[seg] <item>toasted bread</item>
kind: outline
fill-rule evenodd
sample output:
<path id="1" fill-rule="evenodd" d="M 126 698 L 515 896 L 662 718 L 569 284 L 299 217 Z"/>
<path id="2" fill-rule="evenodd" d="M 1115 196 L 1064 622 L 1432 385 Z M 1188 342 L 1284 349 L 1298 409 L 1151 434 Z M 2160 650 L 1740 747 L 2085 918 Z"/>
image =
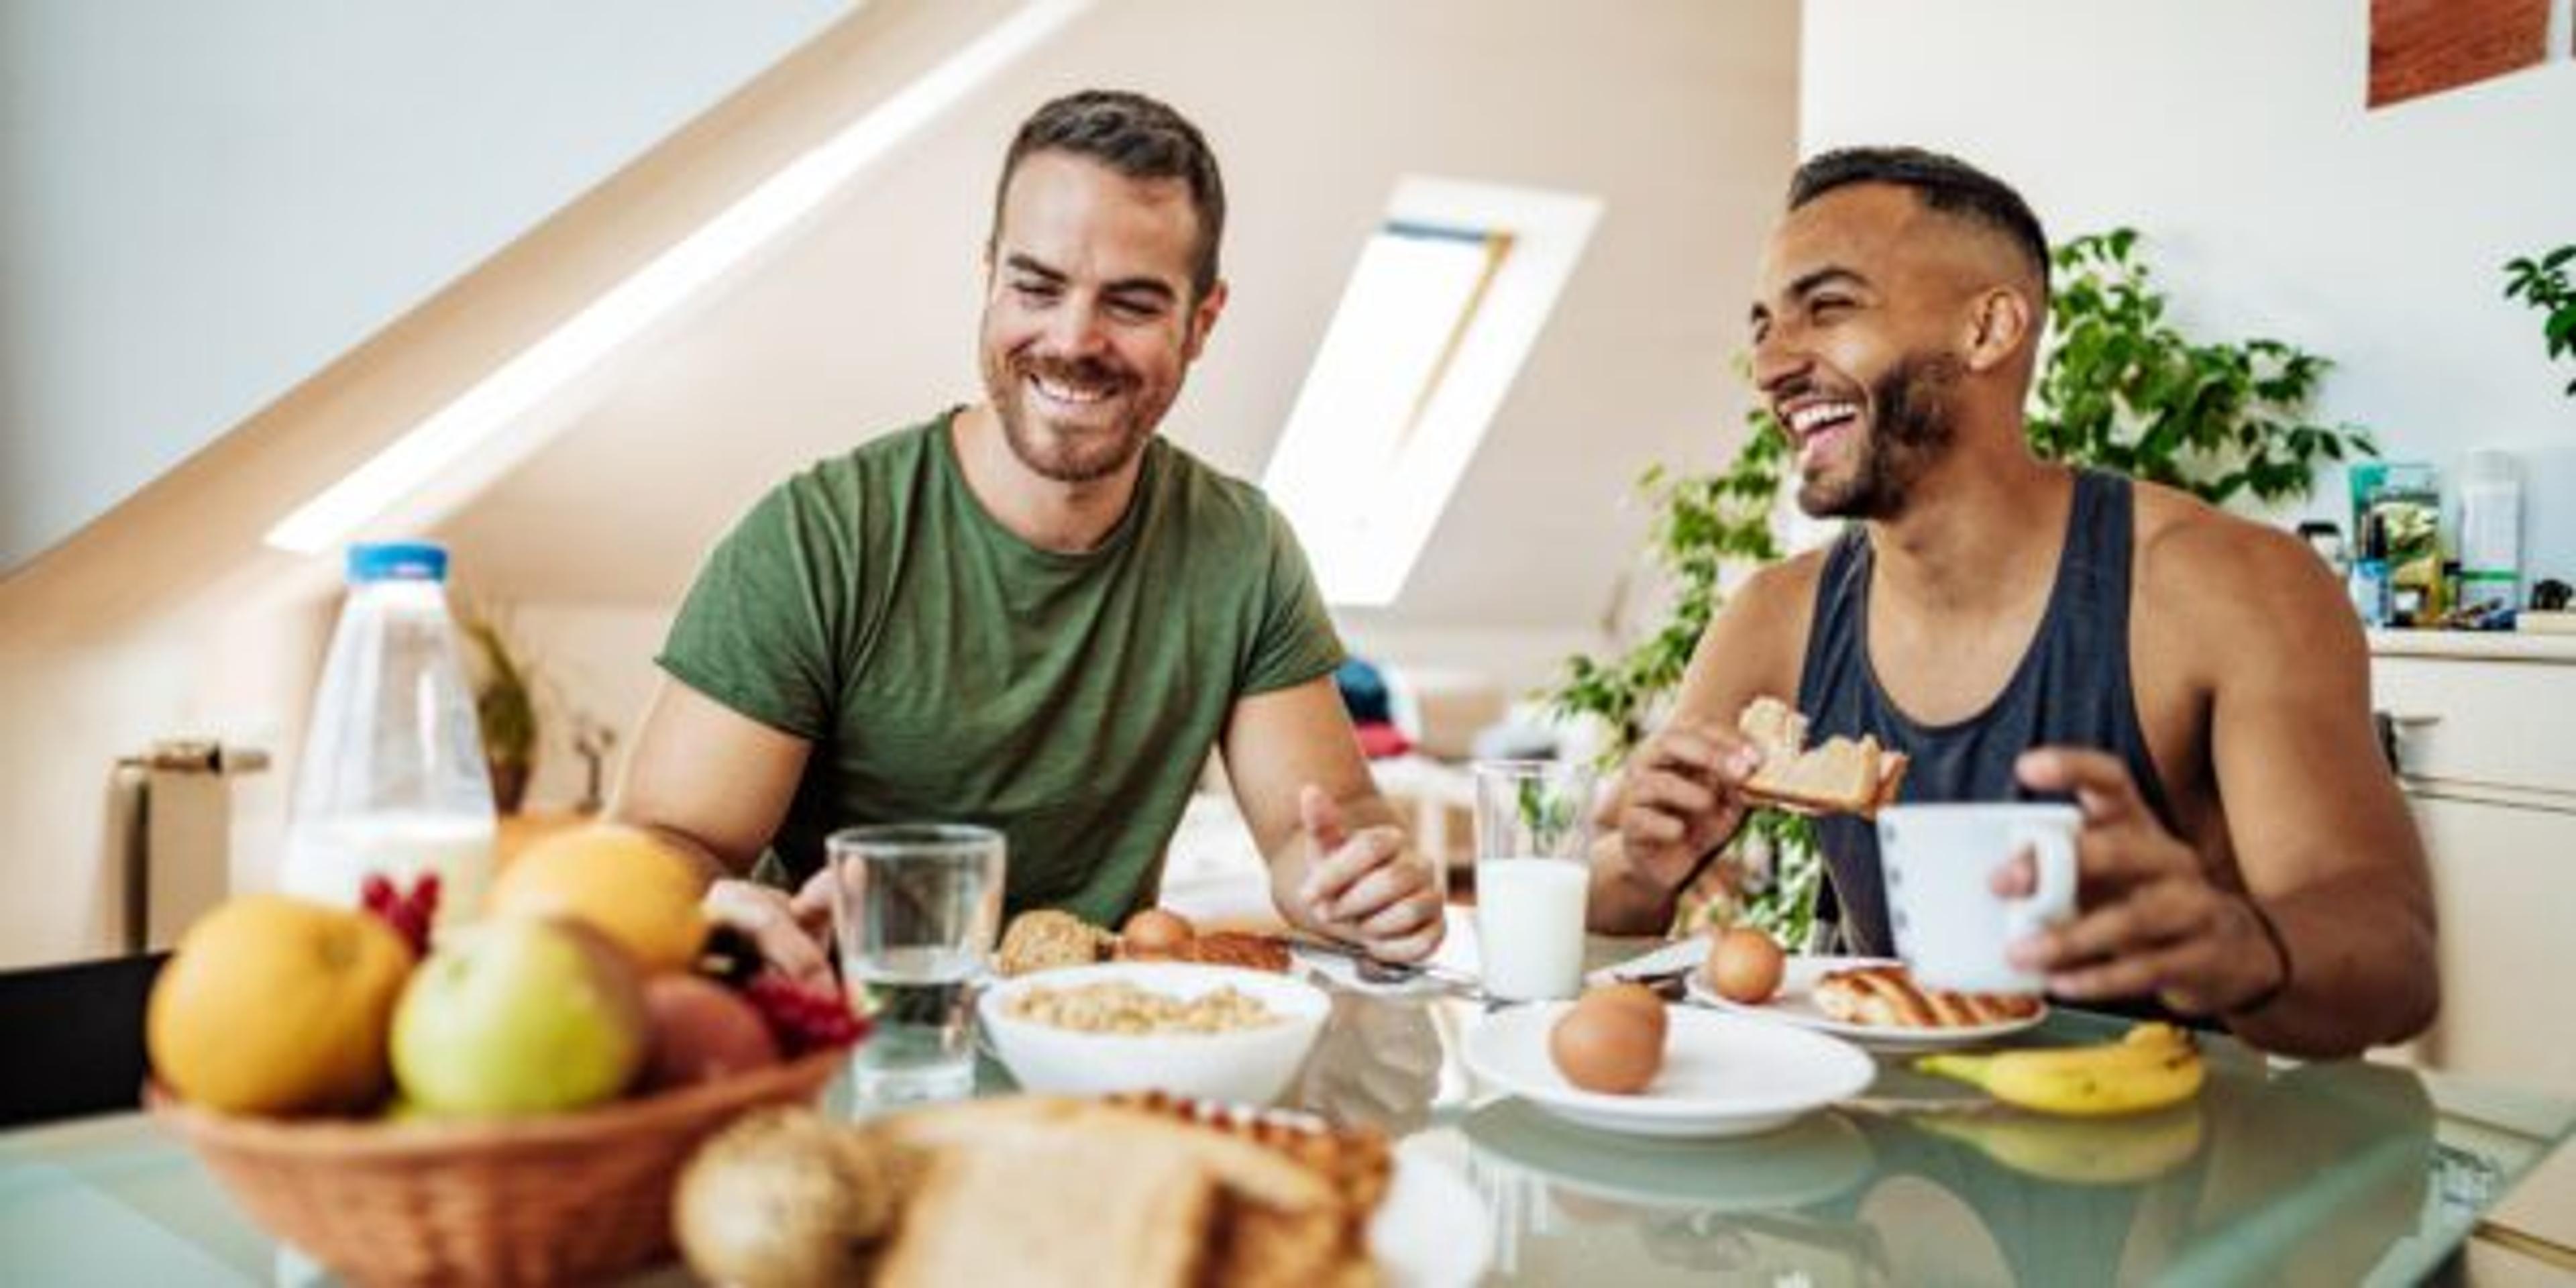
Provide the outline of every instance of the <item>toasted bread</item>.
<path id="1" fill-rule="evenodd" d="M 1739 716 L 1738 727 L 1762 752 L 1762 765 L 1743 790 L 1749 799 L 1807 813 L 1846 813 L 1868 818 L 1895 800 L 1908 761 L 1905 755 L 1883 749 L 1870 734 L 1856 740 L 1837 735 L 1814 747 L 1807 747 L 1808 720 L 1776 697 L 1762 696 L 1751 702 Z"/>
<path id="2" fill-rule="evenodd" d="M 870 1129 L 896 1150 L 943 1160 L 954 1153 L 987 1155 L 1002 1162 L 996 1175 L 984 1169 L 940 1188 L 941 1161 L 933 1161 L 915 1204 L 909 1204 L 886 1268 L 918 1269 L 914 1283 L 1029 1281 L 994 1261 L 964 1263 L 953 1227 L 987 1228 L 999 1212 L 1014 1222 L 1031 1222 L 1036 1206 L 1070 1215 L 1059 1233 L 1117 1243 L 1122 1257 L 1158 1251 L 1151 1241 L 1111 1227 L 1097 1191 L 1108 1182 L 1096 1171 L 1057 1171 L 1060 1162 L 1094 1167 L 1081 1152 L 1059 1152 L 1068 1138 L 1088 1138 L 1110 1150 L 1110 1171 L 1137 1160 L 1183 1159 L 1213 1181 L 1217 1193 L 1212 1217 L 1189 1233 L 1209 1258 L 1195 1267 L 1199 1282 L 1251 1285 L 1367 1284 L 1375 1278 L 1361 1235 L 1365 1216 L 1351 1213 L 1343 1189 L 1288 1150 L 1266 1147 L 1247 1134 L 1173 1112 L 1056 1097 L 1017 1097 L 918 1110 L 880 1120 Z M 1116 1205 L 1120 1222 L 1163 1219 L 1141 1204 L 1131 1207 L 1122 1198 Z M 1130 1282 L 1086 1261 L 1084 1275 L 1062 1282 Z M 952 1196 L 971 1184 L 986 1191 L 972 1208 Z M 913 1261 L 903 1257 L 917 1230 L 929 1243 Z M 1009 1256 L 1026 1259 L 1038 1253 L 1013 1238 Z M 1010 1186 L 1016 1198 L 991 1203 L 993 1187 Z M 1186 1188 L 1164 1190 L 1164 1202 L 1187 1202 Z M 918 1206 L 938 1198 L 943 1206 Z"/>
<path id="3" fill-rule="evenodd" d="M 1292 952 L 1287 942 L 1274 936 L 1242 931 L 1213 931 L 1201 933 L 1175 948 L 1162 951 L 1142 950 L 1122 942 L 1116 950 L 1115 956 L 1121 961 L 1178 961 L 1227 966 L 1284 974 L 1292 967 Z"/>
<path id="4" fill-rule="evenodd" d="M 2018 1020 L 2037 1014 L 2042 1003 L 2030 996 L 1956 992 L 1920 987 L 1902 966 L 1884 964 L 1829 972 L 1811 990 L 1812 1001 L 1828 1016 L 1843 1023 L 1901 1029 L 1972 1028 Z"/>
<path id="5" fill-rule="evenodd" d="M 1217 1175 L 1186 1150 L 1137 1146 L 1107 1134 L 1076 1131 L 1016 1140 L 1009 1149 L 951 1149 L 936 1151 L 872 1282 L 892 1288 L 997 1283 L 1083 1287 L 1100 1284 L 1184 1287 L 1212 1281 L 1222 1200 Z"/>

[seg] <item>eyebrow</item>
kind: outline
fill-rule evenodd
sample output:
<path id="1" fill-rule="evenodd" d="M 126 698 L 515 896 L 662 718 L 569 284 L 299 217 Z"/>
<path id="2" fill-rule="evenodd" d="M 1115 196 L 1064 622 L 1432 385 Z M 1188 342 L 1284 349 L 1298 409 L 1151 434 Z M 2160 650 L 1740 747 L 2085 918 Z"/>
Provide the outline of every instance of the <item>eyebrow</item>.
<path id="1" fill-rule="evenodd" d="M 1143 294 L 1167 301 L 1177 300 L 1179 294 L 1170 284 L 1149 275 L 1112 280 L 1101 288 L 1104 294 L 1129 296 Z M 1051 284 L 1061 284 L 1070 280 L 1068 275 L 1023 253 L 1011 253 L 1004 260 L 1007 270 L 1037 277 Z"/>
<path id="2" fill-rule="evenodd" d="M 1837 265 L 1827 265 L 1809 271 L 1792 280 L 1783 291 L 1784 298 L 1791 300 L 1801 299 L 1828 285 L 1843 284 L 1865 288 L 1869 285 L 1868 279 L 1857 271 Z M 1748 321 L 1757 324 L 1768 317 L 1768 310 L 1762 302 L 1757 301 L 1749 308 Z"/>

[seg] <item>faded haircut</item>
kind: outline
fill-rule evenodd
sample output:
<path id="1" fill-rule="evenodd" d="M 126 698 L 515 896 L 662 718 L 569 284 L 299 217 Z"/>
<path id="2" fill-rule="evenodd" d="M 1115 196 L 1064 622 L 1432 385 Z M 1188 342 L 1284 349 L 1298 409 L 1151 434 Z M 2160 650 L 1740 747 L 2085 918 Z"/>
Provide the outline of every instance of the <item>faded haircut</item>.
<path id="1" fill-rule="evenodd" d="M 1133 180 L 1179 179 L 1187 183 L 1198 226 L 1191 281 L 1196 298 L 1204 299 L 1219 279 L 1219 248 L 1225 215 L 1225 194 L 1216 158 L 1199 129 L 1165 102 L 1128 91 L 1086 90 L 1063 96 L 1044 104 L 1024 122 L 1010 146 L 995 191 L 992 233 L 988 234 L 988 251 L 1000 228 L 1003 201 L 1011 180 L 1025 157 L 1042 152 L 1059 152 L 1091 159 Z"/>
<path id="2" fill-rule="evenodd" d="M 2008 184 L 1953 156 L 1914 147 L 1854 147 L 1823 152 L 1802 164 L 1791 179 L 1787 208 L 1793 211 L 1836 189 L 1865 182 L 1889 184 L 1909 188 L 1929 208 L 1969 220 L 2004 235 L 2019 251 L 2039 280 L 2044 299 L 2050 279 L 2049 248 L 2041 222 L 2021 195 Z"/>

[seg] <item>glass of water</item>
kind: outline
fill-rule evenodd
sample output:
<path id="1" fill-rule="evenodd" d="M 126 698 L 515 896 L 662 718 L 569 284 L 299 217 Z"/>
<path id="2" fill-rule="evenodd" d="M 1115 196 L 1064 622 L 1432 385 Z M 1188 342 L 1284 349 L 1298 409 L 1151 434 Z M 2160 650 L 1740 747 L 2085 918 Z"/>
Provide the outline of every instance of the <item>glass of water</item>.
<path id="1" fill-rule="evenodd" d="M 974 1066 L 972 984 L 995 945 L 1005 886 L 1005 839 L 988 828 L 941 824 L 901 824 L 843 829 L 827 838 L 841 974 L 855 1010 L 873 1024 L 853 1063 L 854 1091 L 863 1105 L 963 1097 L 972 1091 Z"/>
<path id="2" fill-rule="evenodd" d="M 1476 920 L 1485 991 L 1496 1000 L 1524 1000 L 1571 997 L 1580 991 L 1583 973 L 1594 774 L 1581 764 L 1551 761 L 1479 761 L 1472 766 L 1475 794 Z"/>

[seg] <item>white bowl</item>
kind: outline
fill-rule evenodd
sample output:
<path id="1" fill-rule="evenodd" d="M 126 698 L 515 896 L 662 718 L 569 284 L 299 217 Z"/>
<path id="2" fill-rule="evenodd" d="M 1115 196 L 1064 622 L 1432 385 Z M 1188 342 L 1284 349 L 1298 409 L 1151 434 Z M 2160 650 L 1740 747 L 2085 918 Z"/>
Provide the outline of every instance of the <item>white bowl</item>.
<path id="1" fill-rule="evenodd" d="M 1023 1089 L 1035 1092 L 1095 1094 L 1157 1090 L 1188 1097 L 1261 1105 L 1274 1101 L 1286 1090 L 1313 1045 L 1330 1010 L 1329 998 L 1314 986 L 1281 974 L 1193 963 L 1137 962 L 1063 968 L 1005 980 L 987 989 L 978 1002 L 979 1021 L 999 1057 Z M 1216 1033 L 1117 1034 L 1081 1032 L 1014 1017 L 1006 1012 L 1013 998 L 1032 988 L 1072 989 L 1113 980 L 1176 998 L 1192 998 L 1227 985 L 1262 1002 L 1280 1021 L 1258 1028 Z"/>

